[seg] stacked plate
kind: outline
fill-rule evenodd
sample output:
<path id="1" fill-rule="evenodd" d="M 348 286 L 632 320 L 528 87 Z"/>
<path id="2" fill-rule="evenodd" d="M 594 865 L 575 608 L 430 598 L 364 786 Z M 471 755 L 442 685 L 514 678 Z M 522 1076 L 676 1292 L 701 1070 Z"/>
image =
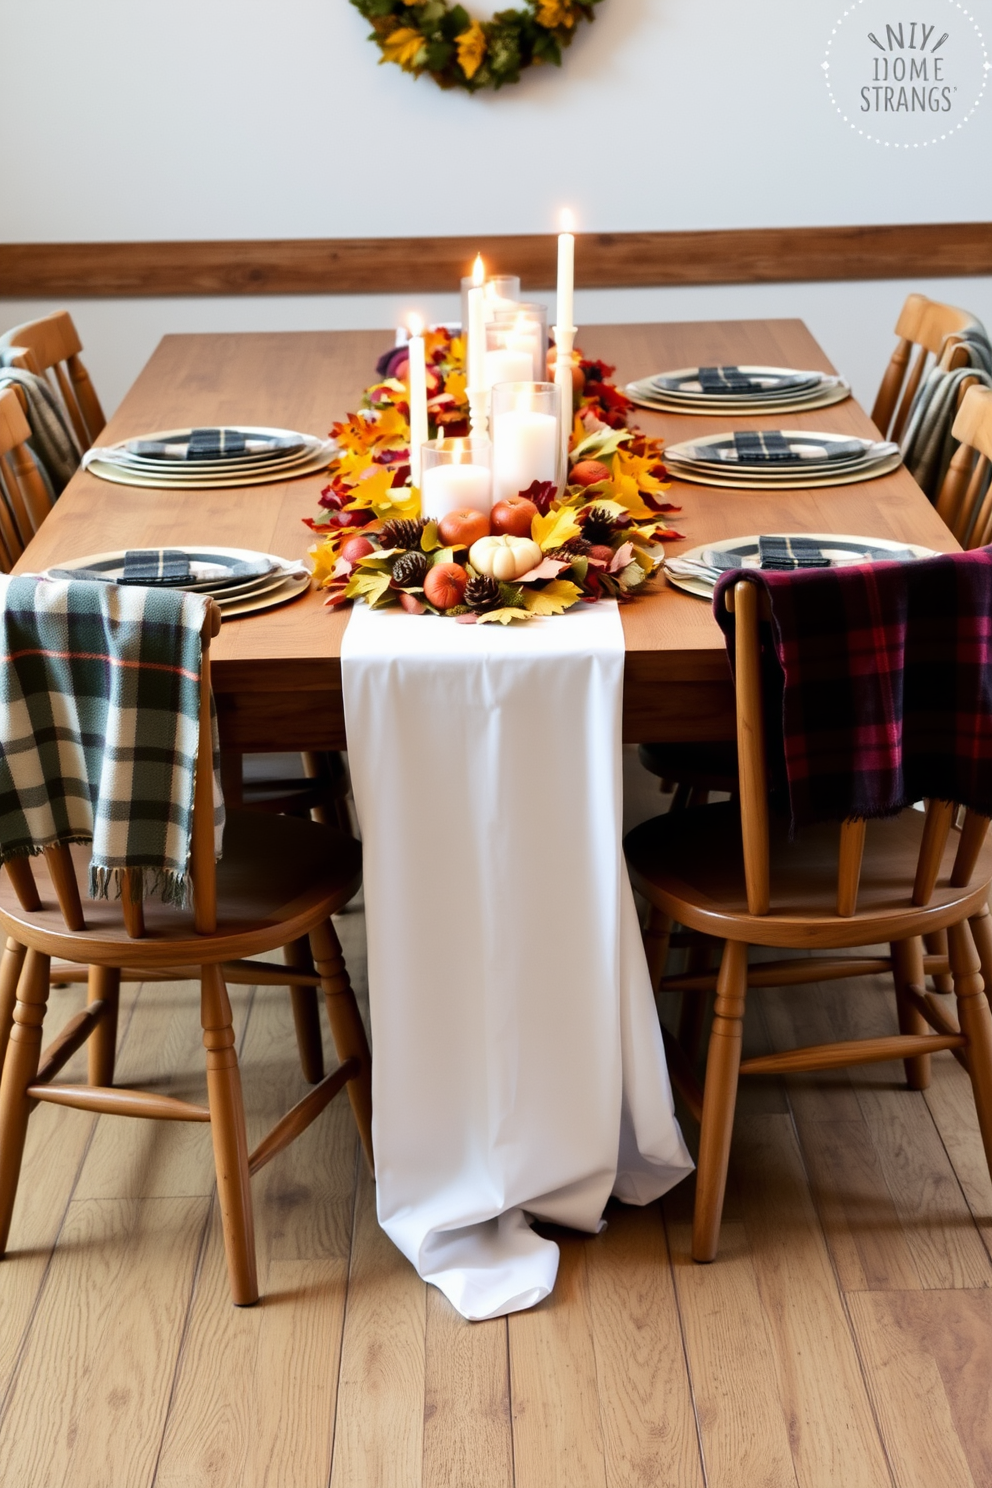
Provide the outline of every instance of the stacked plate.
<path id="1" fill-rule="evenodd" d="M 707 436 L 665 447 L 664 461 L 671 474 L 680 479 L 723 487 L 771 489 L 798 489 L 854 483 L 886 474 L 898 467 L 902 458 L 897 444 L 815 431 L 787 430 L 748 430 Z"/>
<path id="2" fill-rule="evenodd" d="M 225 619 L 268 609 L 298 597 L 309 589 L 311 575 L 303 563 L 294 563 L 274 555 L 233 548 L 189 545 L 171 549 L 127 550 L 90 555 L 47 570 L 46 577 L 169 588 L 210 595 L 217 602 Z"/>
<path id="3" fill-rule="evenodd" d="M 925 547 L 876 538 L 827 534 L 804 533 L 738 537 L 706 544 L 665 559 L 663 569 L 667 579 L 676 587 L 703 598 L 711 599 L 716 582 L 725 571 L 745 568 L 756 568 L 780 572 L 792 569 L 841 567 L 875 561 L 908 561 L 935 556 L 934 551 Z"/>
<path id="4" fill-rule="evenodd" d="M 760 366 L 734 366 L 686 367 L 628 384 L 626 393 L 638 405 L 663 411 L 723 416 L 745 413 L 762 414 L 821 407 L 841 401 L 850 396 L 850 386 L 843 377 L 819 372 Z"/>
<path id="5" fill-rule="evenodd" d="M 336 451 L 336 443 L 288 430 L 249 426 L 239 427 L 166 430 L 126 440 L 111 446 L 91 448 L 83 457 L 83 468 L 104 479 L 129 485 L 176 489 L 232 487 L 279 481 L 323 470 Z"/>

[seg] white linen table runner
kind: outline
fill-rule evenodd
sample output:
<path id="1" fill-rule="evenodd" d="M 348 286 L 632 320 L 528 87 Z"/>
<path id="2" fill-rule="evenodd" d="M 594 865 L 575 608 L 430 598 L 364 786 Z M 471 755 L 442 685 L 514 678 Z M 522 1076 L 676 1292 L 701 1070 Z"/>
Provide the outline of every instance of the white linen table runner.
<path id="1" fill-rule="evenodd" d="M 550 1293 L 557 1273 L 558 1247 L 531 1230 L 529 1217 L 596 1233 L 609 1195 L 642 1205 L 668 1190 L 693 1167 L 675 1117 L 660 1033 L 621 847 L 621 714 L 624 642 L 617 606 L 612 600 L 507 628 L 354 607 L 342 643 L 343 692 L 352 782 L 363 841 L 373 1059 L 373 1130 L 379 1223 L 424 1279 L 436 1284 L 465 1318 L 484 1319 L 531 1306 Z"/>

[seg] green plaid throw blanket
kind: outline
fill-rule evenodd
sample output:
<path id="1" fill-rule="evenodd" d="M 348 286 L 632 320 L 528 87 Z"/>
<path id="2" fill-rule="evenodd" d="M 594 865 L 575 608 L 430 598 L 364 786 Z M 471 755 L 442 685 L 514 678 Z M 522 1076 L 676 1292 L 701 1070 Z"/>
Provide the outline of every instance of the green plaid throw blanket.
<path id="1" fill-rule="evenodd" d="M 208 599 L 186 592 L 0 575 L 3 657 L 0 672 L 0 860 L 41 853 L 48 846 L 92 842 L 90 897 L 106 897 L 112 883 L 119 895 L 121 870 L 141 869 L 146 892 L 180 905 L 188 902 L 192 817 L 198 732 L 201 631 Z M 219 859 L 224 817 L 219 781 L 219 747 L 214 717 L 215 846 Z"/>

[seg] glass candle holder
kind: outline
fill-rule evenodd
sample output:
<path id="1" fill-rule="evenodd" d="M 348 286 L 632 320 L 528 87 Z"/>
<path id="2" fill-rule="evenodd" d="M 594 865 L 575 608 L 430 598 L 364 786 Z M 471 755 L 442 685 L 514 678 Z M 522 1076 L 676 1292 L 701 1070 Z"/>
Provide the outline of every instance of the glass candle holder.
<path id="1" fill-rule="evenodd" d="M 429 519 L 438 520 L 452 511 L 468 508 L 488 515 L 492 505 L 492 446 L 489 438 L 470 437 L 430 441 L 421 446 L 421 514 Z"/>
<path id="2" fill-rule="evenodd" d="M 487 306 L 487 316 L 495 310 L 511 308 L 520 298 L 520 277 L 513 275 L 501 275 L 488 277 L 484 282 L 485 297 Z M 461 324 L 464 332 L 468 329 L 468 291 L 477 284 L 473 277 L 461 277 Z"/>
<path id="3" fill-rule="evenodd" d="M 551 482 L 560 490 L 562 482 L 562 405 L 560 391 L 555 383 L 520 381 L 495 385 L 492 390 L 490 427 L 492 432 L 493 458 L 493 503 L 526 491 L 534 481 Z"/>
<path id="4" fill-rule="evenodd" d="M 546 306 L 520 303 L 512 308 L 495 311 L 486 327 L 487 339 L 485 364 L 486 372 L 486 386 L 490 388 L 500 382 L 530 381 L 541 382 L 547 380 L 547 359 L 548 343 Z"/>

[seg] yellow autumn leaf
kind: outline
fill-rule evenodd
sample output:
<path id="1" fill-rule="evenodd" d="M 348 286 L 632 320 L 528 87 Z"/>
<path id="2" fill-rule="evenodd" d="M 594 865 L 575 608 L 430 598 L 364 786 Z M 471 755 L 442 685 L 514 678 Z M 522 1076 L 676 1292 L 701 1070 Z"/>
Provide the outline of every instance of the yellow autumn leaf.
<path id="1" fill-rule="evenodd" d="M 345 484 L 353 485 L 362 478 L 364 472 L 372 466 L 373 460 L 372 452 L 368 450 L 360 451 L 347 451 L 338 458 L 337 465 L 337 474 Z"/>
<path id="2" fill-rule="evenodd" d="M 346 598 L 364 597 L 371 608 L 376 606 L 377 601 L 381 600 L 389 589 L 392 575 L 387 571 L 371 572 L 358 569 L 351 575 L 345 590 Z"/>
<path id="3" fill-rule="evenodd" d="M 467 30 L 456 37 L 457 61 L 468 79 L 472 79 L 481 65 L 487 49 L 487 41 L 482 27 L 476 19 Z"/>
<path id="4" fill-rule="evenodd" d="M 445 384 L 445 392 L 455 399 L 459 403 L 465 400 L 467 393 L 467 380 L 465 374 L 459 370 L 454 370 L 448 374 Z"/>
<path id="5" fill-rule="evenodd" d="M 313 575 L 318 587 L 324 587 L 333 579 L 333 572 L 338 560 L 337 544 L 326 540 L 309 549 L 309 556 L 314 560 Z"/>
<path id="6" fill-rule="evenodd" d="M 477 624 L 496 623 L 506 625 L 515 620 L 529 620 L 535 617 L 528 610 L 512 607 L 505 607 L 481 614 L 477 618 Z"/>
<path id="7" fill-rule="evenodd" d="M 524 603 L 528 611 L 535 616 L 548 616 L 561 614 L 579 600 L 581 589 L 569 580 L 555 579 L 540 590 L 528 590 L 524 596 Z"/>
<path id="8" fill-rule="evenodd" d="M 571 509 L 567 507 L 550 510 L 546 516 L 536 515 L 532 521 L 532 539 L 546 552 L 565 543 L 574 537 L 581 535 L 581 530 Z"/>
<path id="9" fill-rule="evenodd" d="M 383 62 L 395 62 L 408 72 L 417 71 L 418 61 L 425 49 L 425 38 L 418 30 L 408 27 L 401 27 L 389 34 L 382 42 Z"/>
<path id="10" fill-rule="evenodd" d="M 576 17 L 572 7 L 572 0 L 539 0 L 537 15 L 538 23 L 551 29 L 561 27 L 572 28 L 576 23 Z"/>
<path id="11" fill-rule="evenodd" d="M 393 449 L 406 447 L 409 441 L 409 425 L 407 419 L 393 407 L 387 407 L 382 410 L 374 426 L 375 431 L 374 446 L 378 449 Z"/>
<path id="12" fill-rule="evenodd" d="M 634 519 L 647 519 L 655 515 L 642 499 L 635 479 L 628 475 L 619 475 L 611 482 L 613 499 L 621 505 Z"/>
<path id="13" fill-rule="evenodd" d="M 656 456 L 635 456 L 620 448 L 616 451 L 614 471 L 616 475 L 628 476 L 635 481 L 640 491 L 654 493 L 662 492 L 669 488 L 670 483 L 661 481 L 650 473 L 652 468 L 659 463 Z"/>
<path id="14" fill-rule="evenodd" d="M 359 478 L 352 492 L 351 508 L 374 508 L 381 503 L 392 486 L 393 474 L 388 468 L 380 467 L 371 468 Z"/>

